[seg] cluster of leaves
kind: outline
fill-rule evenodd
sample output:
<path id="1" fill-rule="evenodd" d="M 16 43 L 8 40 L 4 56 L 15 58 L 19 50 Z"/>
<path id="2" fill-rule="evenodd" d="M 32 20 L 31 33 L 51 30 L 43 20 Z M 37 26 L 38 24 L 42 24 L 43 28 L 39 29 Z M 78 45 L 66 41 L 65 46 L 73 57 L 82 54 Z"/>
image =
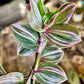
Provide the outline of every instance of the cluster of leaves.
<path id="1" fill-rule="evenodd" d="M 28 23 L 30 24 L 22 23 L 12 24 L 11 27 L 13 31 L 13 33 L 17 42 L 18 42 L 17 54 L 23 56 L 29 56 L 33 54 L 34 53 L 36 53 L 36 59 L 34 68 L 30 76 L 28 82 L 27 80 L 27 84 L 36 84 L 31 82 L 32 78 L 33 80 L 37 79 L 41 84 L 58 84 L 63 82 L 68 79 L 67 78 L 65 73 L 62 68 L 58 65 L 57 65 L 60 61 L 62 58 L 64 53 L 63 52 L 61 49 L 62 48 L 66 48 L 71 46 L 81 41 L 81 39 L 78 30 L 75 26 L 68 24 L 69 21 L 76 7 L 76 4 L 72 3 L 67 3 L 62 6 L 58 9 L 54 11 L 49 11 L 44 5 L 42 0 L 30 0 L 30 4 L 27 5 L 27 8 L 29 12 L 28 15 Z M 51 43 L 51 46 L 45 47 L 48 41 L 49 42 Z M 10 73 L 11 74 L 10 72 L 7 76 L 7 77 L 10 81 L 11 79 Z M 11 75 L 15 77 L 15 79 L 17 79 L 14 74 Z M 19 78 L 22 79 L 22 76 Z M 19 76 L 18 73 L 17 75 Z"/>

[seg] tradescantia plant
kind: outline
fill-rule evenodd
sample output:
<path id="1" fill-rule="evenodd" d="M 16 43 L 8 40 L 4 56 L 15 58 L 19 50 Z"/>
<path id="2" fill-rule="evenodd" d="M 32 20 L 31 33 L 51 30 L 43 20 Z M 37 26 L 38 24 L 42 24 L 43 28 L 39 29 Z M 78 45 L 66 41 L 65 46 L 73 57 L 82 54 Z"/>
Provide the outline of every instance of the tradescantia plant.
<path id="1" fill-rule="evenodd" d="M 29 12 L 27 18 L 28 16 L 28 24 L 26 23 L 22 23 L 12 24 L 11 27 L 13 31 L 14 36 L 17 42 L 18 42 L 17 53 L 18 55 L 23 56 L 29 56 L 33 54 L 34 53 L 36 53 L 34 66 L 33 67 L 27 79 L 26 84 L 35 84 L 36 82 L 35 83 L 36 79 L 39 83 L 44 84 L 59 84 L 67 80 L 66 74 L 65 73 L 61 67 L 58 64 L 61 60 L 64 54 L 64 53 L 62 50 L 62 48 L 67 48 L 81 41 L 81 38 L 77 28 L 74 26 L 68 23 L 76 7 L 76 4 L 74 3 L 67 3 L 60 7 L 59 9 L 52 11 L 47 10 L 47 9 L 44 5 L 43 1 L 41 0 L 30 0 L 30 2 L 27 6 L 27 8 Z M 21 75 L 22 74 L 18 73 L 18 78 L 22 79 L 21 80 L 22 83 L 23 78 L 23 77 L 19 75 Z M 9 77 L 11 73 L 7 74 L 6 78 L 8 77 L 10 81 L 11 79 L 11 77 Z M 13 79 L 17 79 L 17 75 L 16 77 L 14 74 L 14 73 L 12 73 Z M 17 82 L 10 84 L 21 84 Z M 46 46 L 49 41 L 50 46 Z M 2 84 L 6 84 L 8 83 L 4 83 Z"/>

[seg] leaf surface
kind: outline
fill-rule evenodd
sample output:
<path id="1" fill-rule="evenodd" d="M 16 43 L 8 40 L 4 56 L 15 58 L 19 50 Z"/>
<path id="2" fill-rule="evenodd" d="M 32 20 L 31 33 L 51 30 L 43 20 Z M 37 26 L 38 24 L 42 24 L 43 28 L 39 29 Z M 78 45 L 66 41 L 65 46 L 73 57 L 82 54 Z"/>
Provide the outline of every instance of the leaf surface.
<path id="1" fill-rule="evenodd" d="M 60 48 L 56 47 L 54 47 L 48 46 L 50 47 L 46 47 L 42 52 L 41 55 L 41 59 L 44 61 L 55 62 L 56 64 L 59 63 L 62 58 L 64 53 L 63 52 Z"/>
<path id="2" fill-rule="evenodd" d="M 23 84 L 24 79 L 23 74 L 22 74 L 18 72 L 13 72 L 12 74 L 12 72 L 8 74 L 3 76 L 0 76 L 0 84 Z"/>
<path id="3" fill-rule="evenodd" d="M 42 62 L 39 66 L 39 72 L 35 73 L 35 76 L 38 81 L 42 84 L 59 84 L 65 81 L 67 78 L 63 70 L 57 65 L 53 63 L 46 62 Z"/>
<path id="4" fill-rule="evenodd" d="M 23 46 L 18 45 L 17 50 L 17 55 L 24 56 L 29 56 L 33 55 L 35 50 L 33 49 L 28 49 L 21 47 Z"/>
<path id="5" fill-rule="evenodd" d="M 37 5 L 35 1 L 34 0 L 30 0 L 30 2 L 31 8 L 29 13 L 28 16 L 29 25 L 35 30 L 39 32 L 45 31 L 42 29 L 42 19 Z"/>
<path id="6" fill-rule="evenodd" d="M 29 49 L 35 49 L 37 45 L 38 39 L 39 41 L 39 36 L 37 32 L 33 30 L 30 26 L 25 23 L 19 23 L 17 24 L 13 24 L 11 27 L 14 33 L 15 38 L 18 43 L 23 47 Z"/>
<path id="7" fill-rule="evenodd" d="M 57 24 L 55 25 L 54 25 L 46 30 L 46 32 L 42 33 L 50 40 L 48 41 L 52 42 L 58 46 L 62 47 L 66 47 L 64 48 L 69 47 L 81 41 L 81 38 L 77 28 L 75 26 L 68 24 Z"/>

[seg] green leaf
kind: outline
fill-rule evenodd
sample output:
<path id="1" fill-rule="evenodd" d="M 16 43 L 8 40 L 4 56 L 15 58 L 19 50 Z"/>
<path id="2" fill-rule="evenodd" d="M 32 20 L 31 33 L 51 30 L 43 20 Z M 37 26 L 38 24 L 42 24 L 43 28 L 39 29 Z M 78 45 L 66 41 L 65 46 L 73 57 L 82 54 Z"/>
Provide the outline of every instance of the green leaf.
<path id="1" fill-rule="evenodd" d="M 59 63 L 62 58 L 64 53 L 63 52 L 60 48 L 56 47 L 50 47 L 52 46 L 48 47 L 47 47 L 42 51 L 41 56 L 41 60 L 44 61 L 55 62 L 56 64 Z"/>
<path id="2" fill-rule="evenodd" d="M 73 14 L 76 7 L 76 4 L 74 3 L 66 3 L 66 4 L 62 6 L 62 7 L 58 9 L 59 13 L 57 13 L 57 16 L 56 14 L 54 24 L 63 23 L 68 23 L 72 15 Z"/>
<path id="3" fill-rule="evenodd" d="M 30 0 L 30 2 L 31 8 L 29 13 L 28 16 L 29 25 L 35 30 L 39 32 L 43 32 L 44 30 L 42 28 L 42 19 L 38 8 L 37 5 L 34 0 Z"/>
<path id="4" fill-rule="evenodd" d="M 15 38 L 18 43 L 24 48 L 29 49 L 34 49 L 39 45 L 37 45 L 39 38 L 39 36 L 37 32 L 33 30 L 30 26 L 25 23 L 20 23 L 16 24 L 12 24 L 12 26 L 11 27 L 14 33 Z"/>
<path id="5" fill-rule="evenodd" d="M 55 10 L 54 11 L 50 11 L 43 16 L 44 25 L 45 24 L 46 24 L 49 23 L 47 24 L 51 23 L 52 20 L 54 15 L 59 11 Z"/>
<path id="6" fill-rule="evenodd" d="M 4 69 L 0 63 L 0 76 L 5 75 L 7 74 L 5 70 Z"/>
<path id="7" fill-rule="evenodd" d="M 54 25 L 46 30 L 47 31 L 43 33 L 49 40 L 51 42 L 62 48 L 63 47 L 64 48 L 69 47 L 75 44 L 80 42 L 81 40 L 81 38 L 77 28 L 75 26 L 68 24 L 58 24 Z"/>
<path id="8" fill-rule="evenodd" d="M 42 84 L 59 84 L 65 81 L 66 79 L 67 81 L 67 78 L 63 70 L 57 65 L 53 63 L 46 62 L 42 62 L 39 66 L 38 72 L 36 73 L 35 74 L 36 79 Z"/>
<path id="9" fill-rule="evenodd" d="M 35 50 L 33 49 L 28 49 L 21 47 L 23 46 L 18 45 L 17 50 L 17 55 L 24 56 L 29 56 L 33 55 Z"/>
<path id="10" fill-rule="evenodd" d="M 73 70 L 69 70 L 71 71 L 67 74 L 69 83 L 72 84 L 80 84 L 80 80 L 75 70 L 71 69 Z"/>
<path id="11" fill-rule="evenodd" d="M 36 3 L 38 7 L 41 17 L 43 17 L 45 13 L 44 9 L 44 5 L 43 0 L 35 0 Z"/>
<path id="12" fill-rule="evenodd" d="M 0 76 L 0 84 L 23 84 L 24 79 L 23 74 L 22 74 L 18 72 L 13 72 L 6 75 L 2 76 Z"/>

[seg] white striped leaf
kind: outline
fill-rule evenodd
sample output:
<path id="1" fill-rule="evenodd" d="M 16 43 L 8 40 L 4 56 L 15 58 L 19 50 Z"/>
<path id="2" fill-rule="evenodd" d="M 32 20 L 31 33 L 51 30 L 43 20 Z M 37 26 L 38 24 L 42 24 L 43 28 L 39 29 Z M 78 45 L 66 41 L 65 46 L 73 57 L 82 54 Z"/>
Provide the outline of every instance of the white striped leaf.
<path id="1" fill-rule="evenodd" d="M 16 24 L 12 24 L 12 26 L 11 27 L 14 33 L 15 38 L 18 43 L 23 47 L 29 49 L 35 49 L 37 45 L 38 39 L 39 41 L 39 36 L 37 32 L 33 30 L 30 26 L 25 23 L 20 23 Z"/>
<path id="2" fill-rule="evenodd" d="M 58 46 L 63 47 L 69 47 L 81 41 L 81 38 L 79 34 L 78 30 L 75 26 L 68 24 L 57 24 L 55 25 L 54 25 L 46 30 L 46 32 L 42 33 L 50 40 L 48 41 L 52 42 Z"/>
<path id="3" fill-rule="evenodd" d="M 43 17 L 45 13 L 43 0 L 35 0 L 36 3 L 40 13 L 41 17 Z"/>
<path id="4" fill-rule="evenodd" d="M 0 76 L 5 75 L 7 74 L 5 70 L 4 69 L 0 63 Z"/>
<path id="5" fill-rule="evenodd" d="M 23 84 L 24 78 L 23 74 L 22 74 L 18 72 L 12 72 L 6 75 L 0 76 L 0 84 Z"/>
<path id="6" fill-rule="evenodd" d="M 47 20 L 46 22 L 48 22 L 49 25 L 44 27 L 44 29 L 47 29 L 53 25 L 55 24 L 60 24 L 60 23 L 68 23 L 72 15 L 72 16 L 76 7 L 76 4 L 75 3 L 67 3 L 60 7 L 59 9 L 56 11 L 56 13 L 50 18 L 50 16 L 47 15 L 47 17 L 45 18 Z M 49 19 L 50 18 L 50 19 Z"/>
<path id="7" fill-rule="evenodd" d="M 56 17 L 55 20 L 54 24 L 63 23 L 68 23 L 72 15 L 73 14 L 76 7 L 76 4 L 74 3 L 66 3 L 66 4 L 62 6 L 62 7 L 57 10 L 60 12 L 57 13 L 55 17 Z"/>
<path id="8" fill-rule="evenodd" d="M 45 31 L 42 29 L 42 19 L 38 8 L 37 5 L 34 0 L 30 0 L 31 9 L 30 10 L 28 16 L 29 25 L 35 30 L 39 32 Z"/>
<path id="9" fill-rule="evenodd" d="M 41 59 L 42 61 L 55 62 L 56 64 L 60 62 L 62 58 L 64 53 L 63 52 L 60 48 L 56 47 L 53 47 L 49 46 L 51 47 L 47 47 L 42 51 L 41 55 Z"/>
<path id="10" fill-rule="evenodd" d="M 39 67 L 37 74 L 36 72 L 35 75 L 36 79 L 42 84 L 60 84 L 66 80 L 67 80 L 66 74 L 64 73 L 63 69 L 62 69 L 57 65 L 53 63 L 45 62 L 44 62 L 40 64 Z"/>
<path id="11" fill-rule="evenodd" d="M 21 47 L 23 46 L 18 45 L 17 50 L 17 55 L 24 56 L 29 56 L 33 55 L 35 50 L 33 49 L 28 49 Z"/>

